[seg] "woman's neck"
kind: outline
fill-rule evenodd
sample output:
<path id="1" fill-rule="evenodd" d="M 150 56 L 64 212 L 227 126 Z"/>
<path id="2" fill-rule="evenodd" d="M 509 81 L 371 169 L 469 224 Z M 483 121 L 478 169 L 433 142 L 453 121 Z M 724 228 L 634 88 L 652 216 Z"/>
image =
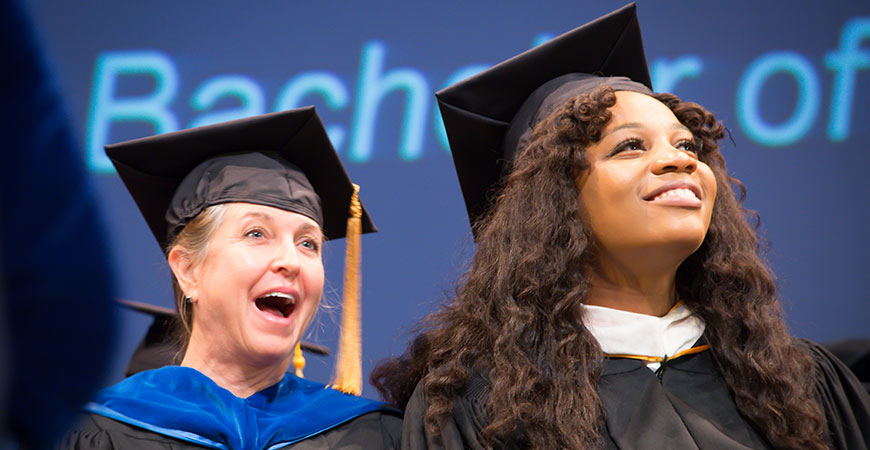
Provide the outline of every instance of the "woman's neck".
<path id="1" fill-rule="evenodd" d="M 590 286 L 584 303 L 588 305 L 601 306 L 636 313 L 661 317 L 665 315 L 672 308 L 676 301 L 676 294 L 675 281 L 676 267 L 671 271 L 642 273 L 598 269 L 592 271 L 590 278 Z"/>
<path id="2" fill-rule="evenodd" d="M 292 356 L 276 364 L 259 364 L 232 356 L 230 352 L 224 352 L 214 351 L 214 347 L 210 345 L 203 345 L 202 340 L 193 335 L 180 365 L 195 369 L 208 377 L 218 385 L 240 398 L 246 398 L 277 383 L 282 379 L 290 364 Z"/>

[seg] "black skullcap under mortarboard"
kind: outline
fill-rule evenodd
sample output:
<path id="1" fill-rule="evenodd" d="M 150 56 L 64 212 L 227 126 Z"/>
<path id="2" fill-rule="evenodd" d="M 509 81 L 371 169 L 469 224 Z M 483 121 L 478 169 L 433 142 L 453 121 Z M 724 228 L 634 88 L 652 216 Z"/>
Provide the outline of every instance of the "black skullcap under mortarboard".
<path id="1" fill-rule="evenodd" d="M 443 89 L 436 94 L 470 221 L 472 225 L 489 209 L 491 191 L 497 187 L 507 164 L 533 127 L 554 108 L 570 98 L 605 83 L 617 89 L 653 93 L 634 2 L 501 63 L 470 78 Z"/>
<path id="2" fill-rule="evenodd" d="M 181 229 L 200 212 L 209 206 L 231 202 L 244 202 L 270 206 L 306 215 L 318 222 L 328 239 L 344 238 L 353 186 L 313 106 L 305 107 L 138 139 L 107 146 L 106 151 L 146 220 L 153 234 L 164 250 Z M 374 232 L 376 228 L 363 207 L 362 218 L 362 232 Z"/>
<path id="3" fill-rule="evenodd" d="M 174 333 L 179 319 L 177 313 L 171 309 L 131 300 L 117 299 L 118 303 L 127 308 L 153 317 L 153 321 L 144 337 L 129 360 L 125 369 L 125 376 L 131 376 L 142 371 L 154 369 L 169 365 L 175 365 L 179 363 L 177 359 L 179 351 L 178 345 L 174 338 Z M 300 345 L 303 350 L 314 354 L 327 356 L 331 353 L 326 347 L 302 341 Z"/>

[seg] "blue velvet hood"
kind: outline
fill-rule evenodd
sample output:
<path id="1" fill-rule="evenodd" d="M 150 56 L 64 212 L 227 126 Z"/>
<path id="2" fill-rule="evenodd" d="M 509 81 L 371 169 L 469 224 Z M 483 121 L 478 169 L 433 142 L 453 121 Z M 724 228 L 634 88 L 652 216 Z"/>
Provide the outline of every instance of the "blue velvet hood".
<path id="1" fill-rule="evenodd" d="M 302 379 L 288 373 L 279 383 L 245 398 L 238 398 L 195 369 L 176 366 L 169 366 L 158 369 L 142 372 L 98 393 L 96 399 L 85 407 L 86 411 L 160 434 L 212 448 L 226 450 L 259 449 L 278 449 L 323 432 L 369 412 L 388 408 L 383 403 L 345 394 L 318 383 Z"/>

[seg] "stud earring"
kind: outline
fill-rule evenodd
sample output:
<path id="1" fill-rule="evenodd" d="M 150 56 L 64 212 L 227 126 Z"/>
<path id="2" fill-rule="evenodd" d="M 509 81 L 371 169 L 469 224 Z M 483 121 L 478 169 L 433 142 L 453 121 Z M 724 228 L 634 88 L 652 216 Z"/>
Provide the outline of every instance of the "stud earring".
<path id="1" fill-rule="evenodd" d="M 192 298 L 188 296 L 183 300 L 188 304 L 192 304 L 193 302 Z"/>

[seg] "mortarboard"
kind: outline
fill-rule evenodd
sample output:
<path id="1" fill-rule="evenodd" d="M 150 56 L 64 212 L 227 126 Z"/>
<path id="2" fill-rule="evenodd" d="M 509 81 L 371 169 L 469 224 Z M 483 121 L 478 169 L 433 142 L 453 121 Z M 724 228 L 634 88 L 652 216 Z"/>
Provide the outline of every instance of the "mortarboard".
<path id="1" fill-rule="evenodd" d="M 615 89 L 653 93 L 635 7 L 633 3 L 568 32 L 467 79 L 443 89 L 436 94 L 470 221 L 473 225 L 489 208 L 493 189 L 497 187 L 517 148 L 529 133 L 530 129 L 555 107 L 577 94 L 588 91 L 603 83 L 613 85 Z"/>
<path id="2" fill-rule="evenodd" d="M 184 226 L 208 206 L 232 202 L 244 202 L 274 207 L 308 216 L 320 225 L 327 240 L 347 237 L 341 332 L 333 388 L 358 395 L 362 389 L 359 287 L 359 234 L 377 230 L 358 198 L 359 187 L 352 184 L 336 152 L 314 107 L 304 107 L 138 139 L 107 146 L 106 152 L 143 215 L 161 249 L 165 250 Z M 304 363 L 300 344 L 293 362 L 299 376 Z"/>
<path id="3" fill-rule="evenodd" d="M 245 202 L 272 206 L 306 215 L 319 223 L 328 239 L 344 238 L 353 187 L 314 107 L 306 107 L 148 137 L 106 146 L 106 152 L 138 206 L 156 239 L 163 250 L 182 227 L 206 207 L 227 202 Z M 362 232 L 377 231 L 363 207 Z"/>

